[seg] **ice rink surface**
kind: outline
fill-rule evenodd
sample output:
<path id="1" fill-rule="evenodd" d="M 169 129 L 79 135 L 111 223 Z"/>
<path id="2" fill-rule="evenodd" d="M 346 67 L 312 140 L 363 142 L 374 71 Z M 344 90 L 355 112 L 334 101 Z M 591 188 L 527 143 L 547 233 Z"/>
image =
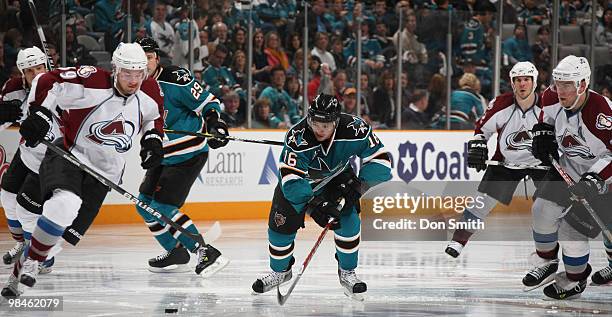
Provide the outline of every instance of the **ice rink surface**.
<path id="1" fill-rule="evenodd" d="M 145 225 L 94 226 L 77 247 L 66 246 L 57 258 L 53 273 L 39 277 L 34 289 L 25 289 L 25 295 L 37 296 L 52 295 L 63 296 L 63 312 L 8 312 L 6 301 L 0 305 L 0 316 L 269 316 L 569 316 L 612 316 L 612 286 L 588 286 L 580 299 L 567 301 L 546 301 L 541 288 L 527 293 L 522 290 L 521 279 L 529 268 L 528 257 L 533 250 L 532 241 L 508 242 L 472 241 L 457 260 L 453 259 L 443 252 L 447 242 L 362 242 L 360 248 L 360 264 L 357 275 L 369 285 L 364 302 L 353 301 L 344 295 L 338 281 L 332 234 L 328 235 L 285 306 L 278 306 L 275 292 L 258 295 L 251 295 L 251 284 L 268 271 L 267 223 L 263 221 L 222 221 L 222 237 L 214 243 L 231 261 L 228 267 L 206 281 L 192 272 L 173 274 L 154 274 L 146 270 L 147 259 L 162 253 Z M 313 223 L 307 223 L 307 228 L 299 232 L 294 255 L 298 263 L 294 268 L 294 276 L 321 229 Z M 592 241 L 591 263 L 595 272 L 607 264 L 601 241 Z M 1 251 L 5 251 L 13 245 L 7 232 L 2 232 Z M 4 285 L 9 273 L 9 267 L 2 265 L 0 277 Z M 166 308 L 177 308 L 179 313 L 165 314 Z M 207 228 L 211 222 L 198 222 L 199 228 Z M 195 255 L 190 265 L 195 265 Z"/>

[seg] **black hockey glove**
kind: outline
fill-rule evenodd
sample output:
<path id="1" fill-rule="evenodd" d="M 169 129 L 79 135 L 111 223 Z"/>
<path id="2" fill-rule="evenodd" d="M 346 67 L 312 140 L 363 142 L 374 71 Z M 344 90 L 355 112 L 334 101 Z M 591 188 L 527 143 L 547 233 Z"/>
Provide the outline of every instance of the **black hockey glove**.
<path id="1" fill-rule="evenodd" d="M 556 142 L 555 137 L 554 126 L 544 123 L 538 123 L 533 126 L 532 131 L 531 131 L 533 135 L 531 151 L 534 157 L 538 159 L 545 165 L 551 165 L 549 154 L 553 155 L 555 159 L 559 159 L 558 150 L 558 146 Z"/>
<path id="2" fill-rule="evenodd" d="M 580 198 L 586 198 L 590 200 L 598 195 L 605 194 L 607 191 L 607 186 L 604 180 L 597 174 L 592 172 L 589 172 L 582 175 L 581 179 L 576 183 L 568 188 L 571 193 Z"/>
<path id="3" fill-rule="evenodd" d="M 154 168 L 160 165 L 163 159 L 163 152 L 162 137 L 157 130 L 153 129 L 146 132 L 143 136 L 140 142 L 141 146 L 140 154 L 141 160 L 141 165 L 143 169 L 147 169 Z"/>
<path id="4" fill-rule="evenodd" d="M 331 218 L 334 219 L 330 227 L 331 230 L 335 230 L 340 228 L 340 224 L 339 221 L 340 217 L 340 213 L 338 209 L 338 203 L 329 201 L 322 196 L 316 196 L 308 202 L 305 208 L 305 212 L 311 216 L 311 217 L 317 224 L 323 228 L 327 225 Z"/>
<path id="5" fill-rule="evenodd" d="M 29 115 L 21 124 L 19 131 L 25 141 L 25 145 L 28 147 L 35 147 L 43 140 L 52 127 L 52 114 L 50 110 L 41 106 L 30 106 L 29 111 Z"/>
<path id="6" fill-rule="evenodd" d="M 337 176 L 332 182 L 336 185 L 331 188 L 331 193 L 327 192 L 326 195 L 331 201 L 338 201 L 340 197 L 345 198 L 345 203 L 342 211 L 349 210 L 355 206 L 359 209 L 359 201 L 363 193 L 367 190 L 367 186 L 352 172 L 345 172 Z M 337 192 L 334 195 L 333 192 Z"/>
<path id="7" fill-rule="evenodd" d="M 208 138 L 207 142 L 210 148 L 215 149 L 225 146 L 230 141 L 225 137 L 229 136 L 228 127 L 226 123 L 221 119 L 216 111 L 212 110 L 208 114 L 206 118 L 206 124 L 207 132 L 216 136 L 219 136 L 219 138 Z"/>
<path id="8" fill-rule="evenodd" d="M 469 140 L 468 143 L 468 152 L 467 165 L 471 168 L 475 168 L 477 172 L 487 169 L 486 161 L 488 158 L 488 151 L 487 144 L 486 140 Z"/>
<path id="9" fill-rule="evenodd" d="M 21 109 L 22 101 L 15 99 L 14 100 L 4 101 L 0 101 L 0 124 L 7 123 L 13 123 L 20 119 L 23 114 Z"/>

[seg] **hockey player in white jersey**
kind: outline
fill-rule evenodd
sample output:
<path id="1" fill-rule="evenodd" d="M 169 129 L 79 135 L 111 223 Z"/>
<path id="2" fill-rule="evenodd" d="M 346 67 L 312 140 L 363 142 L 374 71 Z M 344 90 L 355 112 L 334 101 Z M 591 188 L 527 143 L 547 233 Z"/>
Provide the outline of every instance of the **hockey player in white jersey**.
<path id="1" fill-rule="evenodd" d="M 21 125 L 20 132 L 26 142 L 26 146 L 36 146 L 46 135 L 53 125 L 50 108 L 61 112 L 63 139 L 62 147 L 98 173 L 115 183 L 119 183 L 124 172 L 125 164 L 124 157 L 131 148 L 135 139 L 140 135 L 142 166 L 147 169 L 159 165 L 162 159 L 163 96 L 155 79 L 147 79 L 147 58 L 140 45 L 121 43 L 112 54 L 113 73 L 91 66 L 58 69 L 39 76 L 34 80 L 31 94 L 28 99 L 29 115 Z M 36 283 L 38 263 L 44 260 L 52 246 L 61 238 L 65 228 L 71 225 L 79 212 L 91 213 L 86 221 L 93 221 L 109 189 L 96 179 L 52 151 L 48 151 L 40 167 L 41 195 L 43 199 L 43 211 L 32 234 L 31 243 L 15 266 L 14 274 L 9 277 L 9 289 L 17 290 L 18 281 L 31 288 Z"/>
<path id="2" fill-rule="evenodd" d="M 46 149 L 45 145 L 39 145 L 31 149 L 20 142 L 19 147 L 2 179 L 0 196 L 7 220 L 10 233 L 16 242 L 15 246 L 3 255 L 3 263 L 11 264 L 21 255 L 35 225 L 37 217 L 42 212 L 38 176 L 38 170 Z M 36 76 L 47 71 L 47 57 L 37 46 L 19 50 L 16 65 L 22 76 L 10 78 L 5 84 L 0 93 L 0 124 L 5 127 L 13 123 L 21 122 L 25 113 L 27 113 L 27 98 L 33 81 Z M 60 133 L 55 124 L 54 129 L 46 136 L 51 140 Z M 45 262 L 47 267 L 43 272 L 49 272 L 53 261 L 51 259 Z"/>
<path id="3" fill-rule="evenodd" d="M 539 196 L 534 204 L 546 205 L 549 227 L 558 226 L 565 271 L 556 274 L 554 283 L 544 288 L 544 295 L 554 299 L 567 299 L 579 296 L 585 290 L 588 278 L 592 269 L 588 262 L 590 252 L 588 239 L 596 237 L 601 230 L 580 202 L 571 200 L 571 196 L 586 198 L 595 211 L 608 227 L 612 227 L 612 216 L 610 212 L 612 175 L 612 101 L 589 89 L 591 71 L 587 58 L 570 55 L 559 62 L 553 71 L 554 87 L 545 91 L 543 97 L 541 122 L 534 126 L 533 154 L 543 161 L 549 161 L 549 155 L 554 156 L 566 172 L 576 181 L 575 185 L 568 187 L 556 171 L 551 171 L 549 180 L 542 185 L 545 192 L 551 186 L 559 200 L 551 201 Z M 593 284 L 603 284 L 612 281 L 612 243 L 604 237 L 609 262 L 609 266 L 592 275 Z M 551 274 L 555 272 L 542 270 L 541 274 Z"/>
<path id="4" fill-rule="evenodd" d="M 511 201 L 517 186 L 524 177 L 529 176 L 537 185 L 539 180 L 544 177 L 547 171 L 532 169 L 512 169 L 502 166 L 487 165 L 486 161 L 489 157 L 487 142 L 493 135 L 497 133 L 497 144 L 493 160 L 504 162 L 518 163 L 528 166 L 535 166 L 540 165 L 540 161 L 531 154 L 531 135 L 529 131 L 534 124 L 538 122 L 540 97 L 535 91 L 537 84 L 538 72 L 535 66 L 529 62 L 518 62 L 511 70 L 509 74 L 513 92 L 500 95 L 491 101 L 484 115 L 476 123 L 476 127 L 473 139 L 468 142 L 468 166 L 478 171 L 486 170 L 477 190 L 486 197 L 480 209 L 476 206 L 469 210 L 464 211 L 462 221 L 483 220 L 490 212 L 498 202 L 508 205 Z M 445 252 L 454 258 L 458 256 L 475 231 L 467 229 L 456 229 L 452 239 L 446 248 Z"/>

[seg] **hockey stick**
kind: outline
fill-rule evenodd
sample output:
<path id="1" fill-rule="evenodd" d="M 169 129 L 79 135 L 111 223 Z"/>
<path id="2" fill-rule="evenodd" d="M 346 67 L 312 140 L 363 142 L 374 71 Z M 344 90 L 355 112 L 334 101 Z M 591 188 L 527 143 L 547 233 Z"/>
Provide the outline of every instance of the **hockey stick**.
<path id="1" fill-rule="evenodd" d="M 272 145 L 276 145 L 283 146 L 284 142 L 280 141 L 266 140 L 256 140 L 239 138 L 231 136 L 216 136 L 212 134 L 208 133 L 203 133 L 187 131 L 167 129 L 163 129 L 167 133 L 180 134 L 206 138 L 226 139 L 232 141 L 238 141 L 250 143 L 255 143 Z"/>
<path id="2" fill-rule="evenodd" d="M 527 169 L 544 170 L 548 170 L 551 168 L 548 166 L 542 166 L 523 164 L 517 164 L 498 161 L 492 160 L 487 160 L 484 162 L 488 165 L 499 166 L 505 167 L 511 169 Z"/>
<path id="3" fill-rule="evenodd" d="M 28 0 L 28 2 L 35 26 L 36 27 L 39 38 L 40 39 L 43 50 L 47 57 L 49 66 L 49 70 L 53 70 L 55 67 L 53 61 L 49 52 L 48 42 L 47 42 L 42 28 L 38 22 L 37 19 L 37 12 L 34 0 Z"/>
<path id="4" fill-rule="evenodd" d="M 166 216 L 128 192 L 118 185 L 112 182 L 105 177 L 101 175 L 88 166 L 80 162 L 75 156 L 52 143 L 46 140 L 42 140 L 41 142 L 53 151 L 88 174 L 95 178 L 104 185 L 113 189 L 155 217 L 159 219 L 178 231 L 187 236 L 200 245 L 198 246 L 204 246 L 206 245 L 203 238 L 200 234 L 195 234 L 188 231 L 184 228 L 176 223 Z"/>
<path id="5" fill-rule="evenodd" d="M 304 261 L 296 278 L 292 283 L 289 288 L 286 294 L 284 296 L 280 291 L 280 284 L 277 285 L 277 297 L 278 303 L 282 306 L 288 299 L 290 295 L 300 279 L 319 246 L 323 240 L 326 234 L 329 230 L 332 224 L 336 220 L 332 217 L 322 231 L 310 252 Z M 338 204 L 337 209 L 339 211 L 344 207 L 345 201 L 343 197 Z"/>
<path id="6" fill-rule="evenodd" d="M 602 231 L 602 232 L 606 237 L 609 241 L 612 241 L 612 234 L 609 230 L 605 224 L 597 214 L 585 198 L 579 198 L 570 192 L 573 198 L 582 203 L 588 212 L 595 221 Z M 575 185 L 574 181 L 571 177 L 563 168 L 553 156 L 549 154 L 549 157 L 554 167 L 565 181 L 569 187 Z"/>

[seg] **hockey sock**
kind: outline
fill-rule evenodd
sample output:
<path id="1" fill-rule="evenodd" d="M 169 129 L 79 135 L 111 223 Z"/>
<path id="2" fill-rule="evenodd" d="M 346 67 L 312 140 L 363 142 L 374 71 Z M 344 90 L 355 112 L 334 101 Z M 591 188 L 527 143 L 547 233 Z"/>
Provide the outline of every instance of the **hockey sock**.
<path id="1" fill-rule="evenodd" d="M 566 272 L 568 279 L 574 281 L 578 281 L 586 279 L 588 277 L 588 273 L 586 273 L 589 259 L 589 254 L 587 253 L 586 255 L 578 257 L 574 257 L 563 254 L 563 260 Z"/>
<path id="2" fill-rule="evenodd" d="M 345 270 L 351 270 L 357 268 L 359 246 L 360 242 L 360 226 L 361 222 L 359 217 L 356 212 L 352 212 L 347 215 L 341 216 L 340 221 L 341 227 L 335 231 L 335 236 L 336 254 L 340 267 Z"/>
<path id="3" fill-rule="evenodd" d="M 161 245 L 167 250 L 171 250 L 179 242 L 189 250 L 193 252 L 196 250 L 197 246 L 195 241 L 174 228 L 165 223 L 160 220 L 156 221 L 164 227 L 156 234 L 156 238 Z M 151 200 L 151 207 L 157 210 L 169 218 L 174 222 L 188 231 L 195 234 L 199 234 L 197 229 L 188 216 L 180 212 L 177 206 L 161 203 L 155 200 Z"/>
<path id="4" fill-rule="evenodd" d="M 136 206 L 138 212 L 145 221 L 145 223 L 154 236 L 158 242 L 166 251 L 170 251 L 176 246 L 178 242 L 168 231 L 168 229 L 171 228 L 156 217 L 152 215 L 139 206 Z M 152 204 L 152 197 L 141 193 L 138 198 L 145 203 L 150 206 L 156 209 Z M 157 210 L 167 216 L 171 217 L 172 208 L 168 208 L 164 210 Z"/>
<path id="5" fill-rule="evenodd" d="M 470 238 L 474 233 L 476 231 L 465 229 L 456 229 L 454 233 L 453 234 L 452 240 L 460 243 L 465 246 Z M 478 221 L 482 221 L 482 219 L 475 215 L 471 212 L 468 210 L 464 210 L 461 222 Z"/>
<path id="6" fill-rule="evenodd" d="M 185 247 L 192 252 L 195 252 L 199 246 L 197 244 L 193 239 L 177 230 L 167 225 L 169 227 L 167 231 Z M 198 230 L 189 217 L 176 209 L 175 208 L 176 213 L 171 219 L 189 232 L 195 234 L 199 234 Z"/>
<path id="7" fill-rule="evenodd" d="M 609 265 L 610 266 L 612 267 L 612 242 L 611 242 L 605 238 L 604 237 L 604 242 L 605 250 L 606 252 Z"/>
<path id="8" fill-rule="evenodd" d="M 556 232 L 548 234 L 540 234 L 534 231 L 533 232 L 533 238 L 535 242 L 536 251 L 539 257 L 546 259 L 556 259 L 558 256 L 559 245 L 558 242 L 558 233 Z"/>
<path id="9" fill-rule="evenodd" d="M 16 198 L 17 195 L 15 193 L 11 193 L 1 189 L 0 194 L 0 200 L 4 209 L 8 224 L 8 229 L 11 234 L 13 239 L 18 242 L 24 242 L 23 231 L 22 226 L 17 217 L 16 210 L 17 201 Z"/>
<path id="10" fill-rule="evenodd" d="M 32 235 L 31 243 L 27 249 L 29 258 L 40 262 L 44 262 L 50 249 L 60 240 L 65 229 L 65 227 L 55 223 L 47 218 L 43 215 L 39 219 Z"/>
<path id="11" fill-rule="evenodd" d="M 276 272 L 280 272 L 285 271 L 288 267 L 293 255 L 294 247 L 294 241 L 297 233 L 289 234 L 284 234 L 276 232 L 268 228 L 269 250 L 270 266 L 272 270 Z"/>

